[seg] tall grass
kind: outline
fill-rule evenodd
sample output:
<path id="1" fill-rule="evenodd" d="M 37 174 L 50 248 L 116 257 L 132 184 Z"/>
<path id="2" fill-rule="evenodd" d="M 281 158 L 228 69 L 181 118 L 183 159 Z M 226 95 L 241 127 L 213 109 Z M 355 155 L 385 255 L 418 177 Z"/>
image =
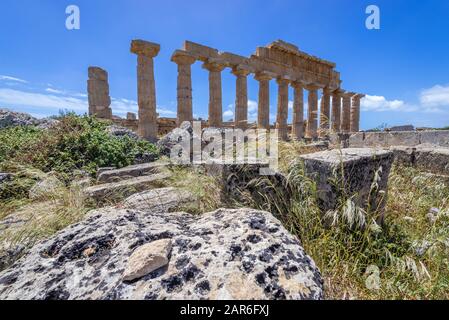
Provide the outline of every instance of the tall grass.
<path id="1" fill-rule="evenodd" d="M 251 182 L 251 187 L 257 190 L 252 196 L 251 206 L 276 213 L 287 229 L 298 236 L 307 253 L 311 255 L 321 271 L 325 280 L 326 299 L 449 299 L 449 261 L 448 257 L 449 233 L 449 187 L 443 183 L 411 168 L 395 167 L 390 174 L 389 195 L 384 212 L 374 207 L 369 207 L 365 210 L 356 206 L 351 196 L 346 193 L 345 186 L 336 175 L 335 181 L 331 182 L 340 187 L 340 196 L 337 209 L 323 214 L 318 207 L 315 182 L 305 176 L 304 171 L 300 163 L 292 161 L 289 166 L 284 163 L 286 180 L 280 185 L 265 177 L 258 178 Z M 426 216 L 431 207 L 439 208 L 440 212 L 434 224 L 430 225 Z M 377 172 L 371 184 L 371 197 L 385 197 L 376 189 L 380 172 Z"/>

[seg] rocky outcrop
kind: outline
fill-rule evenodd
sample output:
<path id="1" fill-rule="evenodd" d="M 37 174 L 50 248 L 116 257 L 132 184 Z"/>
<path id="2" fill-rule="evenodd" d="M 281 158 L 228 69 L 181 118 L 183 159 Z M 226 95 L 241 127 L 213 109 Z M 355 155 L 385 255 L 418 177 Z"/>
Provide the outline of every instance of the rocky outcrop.
<path id="1" fill-rule="evenodd" d="M 270 213 L 249 209 L 222 209 L 199 216 L 182 213 L 155 213 L 143 210 L 105 208 L 91 213 L 81 222 L 65 229 L 52 238 L 33 247 L 29 253 L 8 269 L 0 273 L 0 299 L 318 299 L 323 298 L 323 284 L 319 271 L 312 260 L 304 251 L 298 239 L 290 234 Z M 133 280 L 129 281 L 126 272 L 133 264 L 133 255 L 139 253 L 138 248 L 162 239 L 170 240 L 172 248 L 165 261 L 157 260 L 161 268 L 149 272 L 154 266 L 150 261 L 152 256 L 165 254 L 168 250 L 147 250 L 143 255 L 147 263 L 136 267 Z"/>
<path id="2" fill-rule="evenodd" d="M 167 212 L 171 212 L 183 206 L 191 204 L 195 202 L 196 198 L 193 194 L 185 190 L 178 189 L 171 187 L 166 188 L 162 188 L 149 190 L 134 194 L 123 201 L 121 205 L 123 208 L 142 210 L 147 210 L 160 213 Z"/>
<path id="3" fill-rule="evenodd" d="M 47 118 L 41 119 L 37 119 L 26 113 L 14 112 L 7 109 L 0 109 L 0 129 L 11 127 L 22 126 L 37 126 L 43 129 L 49 128 L 57 123 L 59 121 L 52 119 Z"/>
<path id="4" fill-rule="evenodd" d="M 128 166 L 120 169 L 103 170 L 99 173 L 97 173 L 97 177 L 98 181 L 103 182 L 111 182 L 118 181 L 129 178 L 158 173 L 160 173 L 162 169 L 168 165 L 167 163 L 146 163 L 144 164 Z"/>
<path id="5" fill-rule="evenodd" d="M 108 196 L 122 196 L 124 197 L 129 196 L 134 193 L 140 191 L 154 187 L 159 187 L 163 185 L 165 180 L 169 178 L 171 174 L 165 173 L 152 174 L 154 175 L 141 176 L 124 180 L 117 182 L 107 183 L 94 186 L 84 189 L 84 193 L 89 197 L 94 199 L 98 201 L 104 200 Z"/>
<path id="6" fill-rule="evenodd" d="M 111 125 L 106 128 L 106 132 L 108 132 L 111 136 L 120 138 L 121 137 L 127 136 L 128 137 L 135 140 L 139 140 L 140 139 L 136 133 L 131 130 L 127 128 L 116 125 Z"/>
<path id="7" fill-rule="evenodd" d="M 29 198 L 32 199 L 36 199 L 44 197 L 48 197 L 50 195 L 55 193 L 59 190 L 64 187 L 64 184 L 56 177 L 54 173 L 49 173 L 45 178 L 40 181 L 39 181 L 30 189 L 29 194 Z"/>

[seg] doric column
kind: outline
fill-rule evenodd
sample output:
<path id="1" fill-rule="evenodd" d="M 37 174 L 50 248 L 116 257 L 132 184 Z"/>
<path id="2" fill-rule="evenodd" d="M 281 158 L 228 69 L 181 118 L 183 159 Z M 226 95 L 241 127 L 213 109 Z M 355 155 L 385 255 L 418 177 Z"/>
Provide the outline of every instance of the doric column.
<path id="1" fill-rule="evenodd" d="M 329 134 L 330 116 L 330 100 L 332 91 L 327 88 L 323 88 L 323 94 L 321 99 L 320 118 L 320 137 L 323 137 Z"/>
<path id="2" fill-rule="evenodd" d="M 209 71 L 209 127 L 221 127 L 223 122 L 222 99 L 222 91 L 221 72 L 225 67 L 224 65 L 211 59 L 203 64 L 203 68 Z"/>
<path id="3" fill-rule="evenodd" d="M 138 113 L 139 117 L 138 126 L 138 132 L 140 136 L 146 139 L 153 140 L 157 139 L 158 131 L 157 122 L 156 99 L 153 58 L 159 53 L 161 45 L 140 40 L 133 40 L 131 44 L 131 52 L 138 55 L 137 76 L 138 74 Z"/>
<path id="4" fill-rule="evenodd" d="M 309 138 L 316 139 L 318 136 L 317 130 L 318 124 L 317 111 L 318 113 L 318 95 L 317 90 L 321 88 L 316 85 L 308 85 L 304 87 L 308 90 L 308 111 L 307 128 L 306 137 Z"/>
<path id="5" fill-rule="evenodd" d="M 343 101 L 342 114 L 341 131 L 344 133 L 349 133 L 350 131 L 351 110 L 351 98 L 355 93 L 351 92 L 347 92 L 343 94 L 342 93 Z"/>
<path id="6" fill-rule="evenodd" d="M 247 126 L 248 108 L 247 79 L 247 75 L 251 72 L 245 68 L 241 66 L 237 66 L 233 68 L 232 72 L 236 77 L 236 90 L 235 113 L 235 127 L 237 128 L 246 129 Z"/>
<path id="7" fill-rule="evenodd" d="M 278 129 L 279 139 L 286 141 L 288 137 L 287 127 L 288 109 L 288 90 L 289 80 L 281 78 L 277 78 L 278 90 L 278 95 L 277 112 L 276 129 Z"/>
<path id="8" fill-rule="evenodd" d="M 353 132 L 357 132 L 359 131 L 360 121 L 360 100 L 366 95 L 362 94 L 357 94 L 352 97 L 352 99 L 351 118 L 350 131 Z"/>
<path id="9" fill-rule="evenodd" d="M 258 106 L 258 128 L 265 129 L 270 129 L 269 116 L 269 82 L 272 78 L 272 76 L 266 73 L 261 72 L 256 74 L 255 78 L 259 83 Z"/>
<path id="10" fill-rule="evenodd" d="M 339 89 L 333 91 L 332 96 L 332 107 L 331 120 L 331 124 L 332 132 L 337 133 L 341 132 L 341 108 L 342 96 L 341 96 L 344 92 L 343 90 Z"/>
<path id="11" fill-rule="evenodd" d="M 177 90 L 177 122 L 178 126 L 185 121 L 193 121 L 192 98 L 192 88 L 191 69 L 191 65 L 197 60 L 187 53 L 178 49 L 172 56 L 171 61 L 175 62 L 178 67 Z"/>
<path id="12" fill-rule="evenodd" d="M 104 70 L 98 67 L 88 67 L 88 95 L 89 111 L 89 115 L 94 115 L 99 118 L 106 119 L 112 119 L 112 111 L 110 107 L 111 101 L 109 94 L 108 73 Z"/>
<path id="13" fill-rule="evenodd" d="M 293 115 L 292 128 L 292 138 L 297 140 L 301 140 L 304 136 L 304 104 L 303 85 L 297 82 L 293 82 L 292 86 L 294 90 Z"/>

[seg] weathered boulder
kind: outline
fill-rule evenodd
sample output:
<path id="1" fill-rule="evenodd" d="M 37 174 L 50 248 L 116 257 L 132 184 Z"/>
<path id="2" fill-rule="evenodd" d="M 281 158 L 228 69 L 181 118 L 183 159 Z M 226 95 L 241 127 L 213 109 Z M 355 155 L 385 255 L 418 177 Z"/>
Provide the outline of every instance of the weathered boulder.
<path id="1" fill-rule="evenodd" d="M 3 181 L 4 182 L 11 180 L 12 176 L 12 174 L 8 173 L 0 173 L 0 185 Z"/>
<path id="2" fill-rule="evenodd" d="M 132 177 L 137 177 L 156 173 L 160 173 L 163 168 L 167 166 L 167 163 L 143 163 L 145 164 L 134 165 L 118 169 L 105 170 L 98 174 L 97 179 L 101 182 L 111 182 L 118 181 Z"/>
<path id="3" fill-rule="evenodd" d="M 55 193 L 59 190 L 64 187 L 64 185 L 53 173 L 49 173 L 45 178 L 40 181 L 39 181 L 30 189 L 29 194 L 29 198 L 32 199 L 36 199 L 44 197 L 48 197 L 47 196 Z"/>
<path id="4" fill-rule="evenodd" d="M 108 132 L 111 136 L 120 138 L 121 137 L 127 136 L 128 137 L 135 140 L 139 140 L 140 139 L 138 135 L 130 129 L 116 125 L 111 125 L 106 128 L 106 132 Z"/>
<path id="5" fill-rule="evenodd" d="M 290 234 L 270 213 L 251 209 L 222 209 L 199 216 L 182 213 L 156 213 L 145 211 L 105 208 L 90 213 L 84 221 L 68 227 L 49 240 L 39 243 L 10 268 L 0 273 L 0 299 L 319 299 L 323 298 L 323 283 L 319 271 L 312 260 L 304 251 L 298 239 Z M 168 264 L 133 281 L 124 281 L 123 276 L 132 255 L 138 247 L 162 239 L 170 239 L 172 244 Z"/>
<path id="6" fill-rule="evenodd" d="M 318 204 L 324 212 L 337 209 L 339 203 L 346 198 L 352 197 L 355 204 L 364 209 L 370 208 L 382 210 L 386 201 L 386 194 L 389 174 L 394 157 L 392 152 L 387 150 L 368 148 L 350 148 L 338 150 L 337 149 L 304 155 L 300 157 L 304 164 L 305 173 L 317 182 Z M 374 181 L 378 186 L 373 188 Z"/>
<path id="7" fill-rule="evenodd" d="M 187 142 L 187 139 L 192 146 L 193 139 L 197 139 L 201 140 L 201 137 L 196 136 L 193 131 L 192 123 L 185 121 L 179 127 L 174 129 L 166 135 L 160 139 L 157 143 L 157 145 L 162 155 L 170 157 L 172 152 L 176 152 L 174 150 L 175 146 L 184 141 Z"/>
<path id="8" fill-rule="evenodd" d="M 134 194 L 123 201 L 122 207 L 130 209 L 145 210 L 149 210 L 152 212 L 164 213 L 162 212 L 171 212 L 178 209 L 182 206 L 190 204 L 194 202 L 196 198 L 193 194 L 187 191 L 171 187 L 166 188 L 162 188 L 149 190 Z"/>
<path id="9" fill-rule="evenodd" d="M 107 183 L 89 187 L 83 190 L 87 196 L 99 201 L 103 200 L 106 196 L 121 196 L 125 197 L 130 195 L 136 192 L 141 191 L 153 187 L 159 187 L 163 185 L 164 181 L 170 177 L 170 174 L 166 173 L 160 173 L 146 176 L 142 176 L 128 179 L 117 182 Z"/>

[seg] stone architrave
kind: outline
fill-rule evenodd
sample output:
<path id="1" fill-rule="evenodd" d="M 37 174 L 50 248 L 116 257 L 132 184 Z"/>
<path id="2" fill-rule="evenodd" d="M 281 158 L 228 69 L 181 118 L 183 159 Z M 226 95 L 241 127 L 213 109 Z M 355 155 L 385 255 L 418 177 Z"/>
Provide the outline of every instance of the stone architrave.
<path id="1" fill-rule="evenodd" d="M 293 82 L 292 86 L 294 90 L 293 115 L 292 132 L 292 138 L 296 140 L 301 140 L 304 136 L 304 100 L 303 85 L 297 82 Z"/>
<path id="2" fill-rule="evenodd" d="M 288 109 L 288 92 L 289 80 L 281 78 L 277 78 L 278 88 L 278 97 L 276 129 L 278 129 L 279 138 L 285 141 L 288 137 L 287 127 Z"/>
<path id="3" fill-rule="evenodd" d="M 342 89 L 338 89 L 333 91 L 332 98 L 332 107 L 331 120 L 331 124 L 332 132 L 335 133 L 340 133 L 341 131 L 341 116 L 342 98 L 342 94 L 346 91 L 340 90 Z"/>
<path id="4" fill-rule="evenodd" d="M 357 94 L 352 97 L 352 99 L 351 118 L 350 131 L 353 132 L 357 132 L 359 131 L 360 121 L 360 105 L 361 99 L 366 95 L 362 94 Z"/>
<path id="5" fill-rule="evenodd" d="M 111 101 L 109 94 L 108 73 L 104 69 L 97 67 L 88 67 L 88 79 L 87 83 L 88 95 L 89 111 L 89 115 L 94 115 L 99 118 L 108 119 L 112 119 L 112 111 L 110 107 Z"/>
<path id="6" fill-rule="evenodd" d="M 236 77 L 236 90 L 235 113 L 235 128 L 245 129 L 247 128 L 248 118 L 248 104 L 247 81 L 247 77 L 250 72 L 248 69 L 239 65 L 233 68 L 232 72 Z"/>
<path id="7" fill-rule="evenodd" d="M 274 77 L 267 73 L 262 72 L 260 73 L 256 73 L 255 78 L 259 83 L 258 106 L 258 128 L 270 130 L 269 111 L 269 81 Z"/>
<path id="8" fill-rule="evenodd" d="M 138 112 L 139 116 L 138 129 L 138 134 L 142 137 L 149 140 L 156 140 L 158 133 L 156 102 L 155 82 L 154 77 L 154 65 L 153 58 L 158 55 L 161 45 L 141 40 L 133 40 L 131 44 L 131 52 L 137 54 L 138 58 L 137 72 L 138 78 L 138 104 L 139 108 Z"/>
<path id="9" fill-rule="evenodd" d="M 317 115 L 318 111 L 318 94 L 317 90 L 321 88 L 321 87 L 317 85 L 312 85 L 310 84 L 304 87 L 308 90 L 308 115 L 307 126 L 306 137 L 312 139 L 318 138 L 318 132 L 317 130 L 318 126 L 318 119 Z"/>
<path id="10" fill-rule="evenodd" d="M 222 101 L 222 88 L 221 73 L 226 66 L 215 59 L 210 59 L 203 64 L 203 68 L 209 71 L 209 127 L 221 127 L 223 122 Z"/>
<path id="11" fill-rule="evenodd" d="M 320 118 L 320 137 L 324 137 L 328 135 L 330 127 L 329 128 L 330 122 L 330 103 L 331 95 L 332 91 L 327 88 L 323 88 L 323 94 L 321 99 Z"/>
<path id="12" fill-rule="evenodd" d="M 351 98 L 356 94 L 352 92 L 347 92 L 343 94 L 342 93 L 343 101 L 342 114 L 341 131 L 344 133 L 349 133 L 350 131 L 351 111 Z"/>
<path id="13" fill-rule="evenodd" d="M 193 121 L 192 96 L 192 87 L 191 70 L 191 66 L 196 60 L 196 58 L 185 52 L 181 50 L 177 50 L 172 56 L 171 61 L 175 62 L 178 67 L 177 90 L 177 126 L 181 125 L 185 121 Z"/>

